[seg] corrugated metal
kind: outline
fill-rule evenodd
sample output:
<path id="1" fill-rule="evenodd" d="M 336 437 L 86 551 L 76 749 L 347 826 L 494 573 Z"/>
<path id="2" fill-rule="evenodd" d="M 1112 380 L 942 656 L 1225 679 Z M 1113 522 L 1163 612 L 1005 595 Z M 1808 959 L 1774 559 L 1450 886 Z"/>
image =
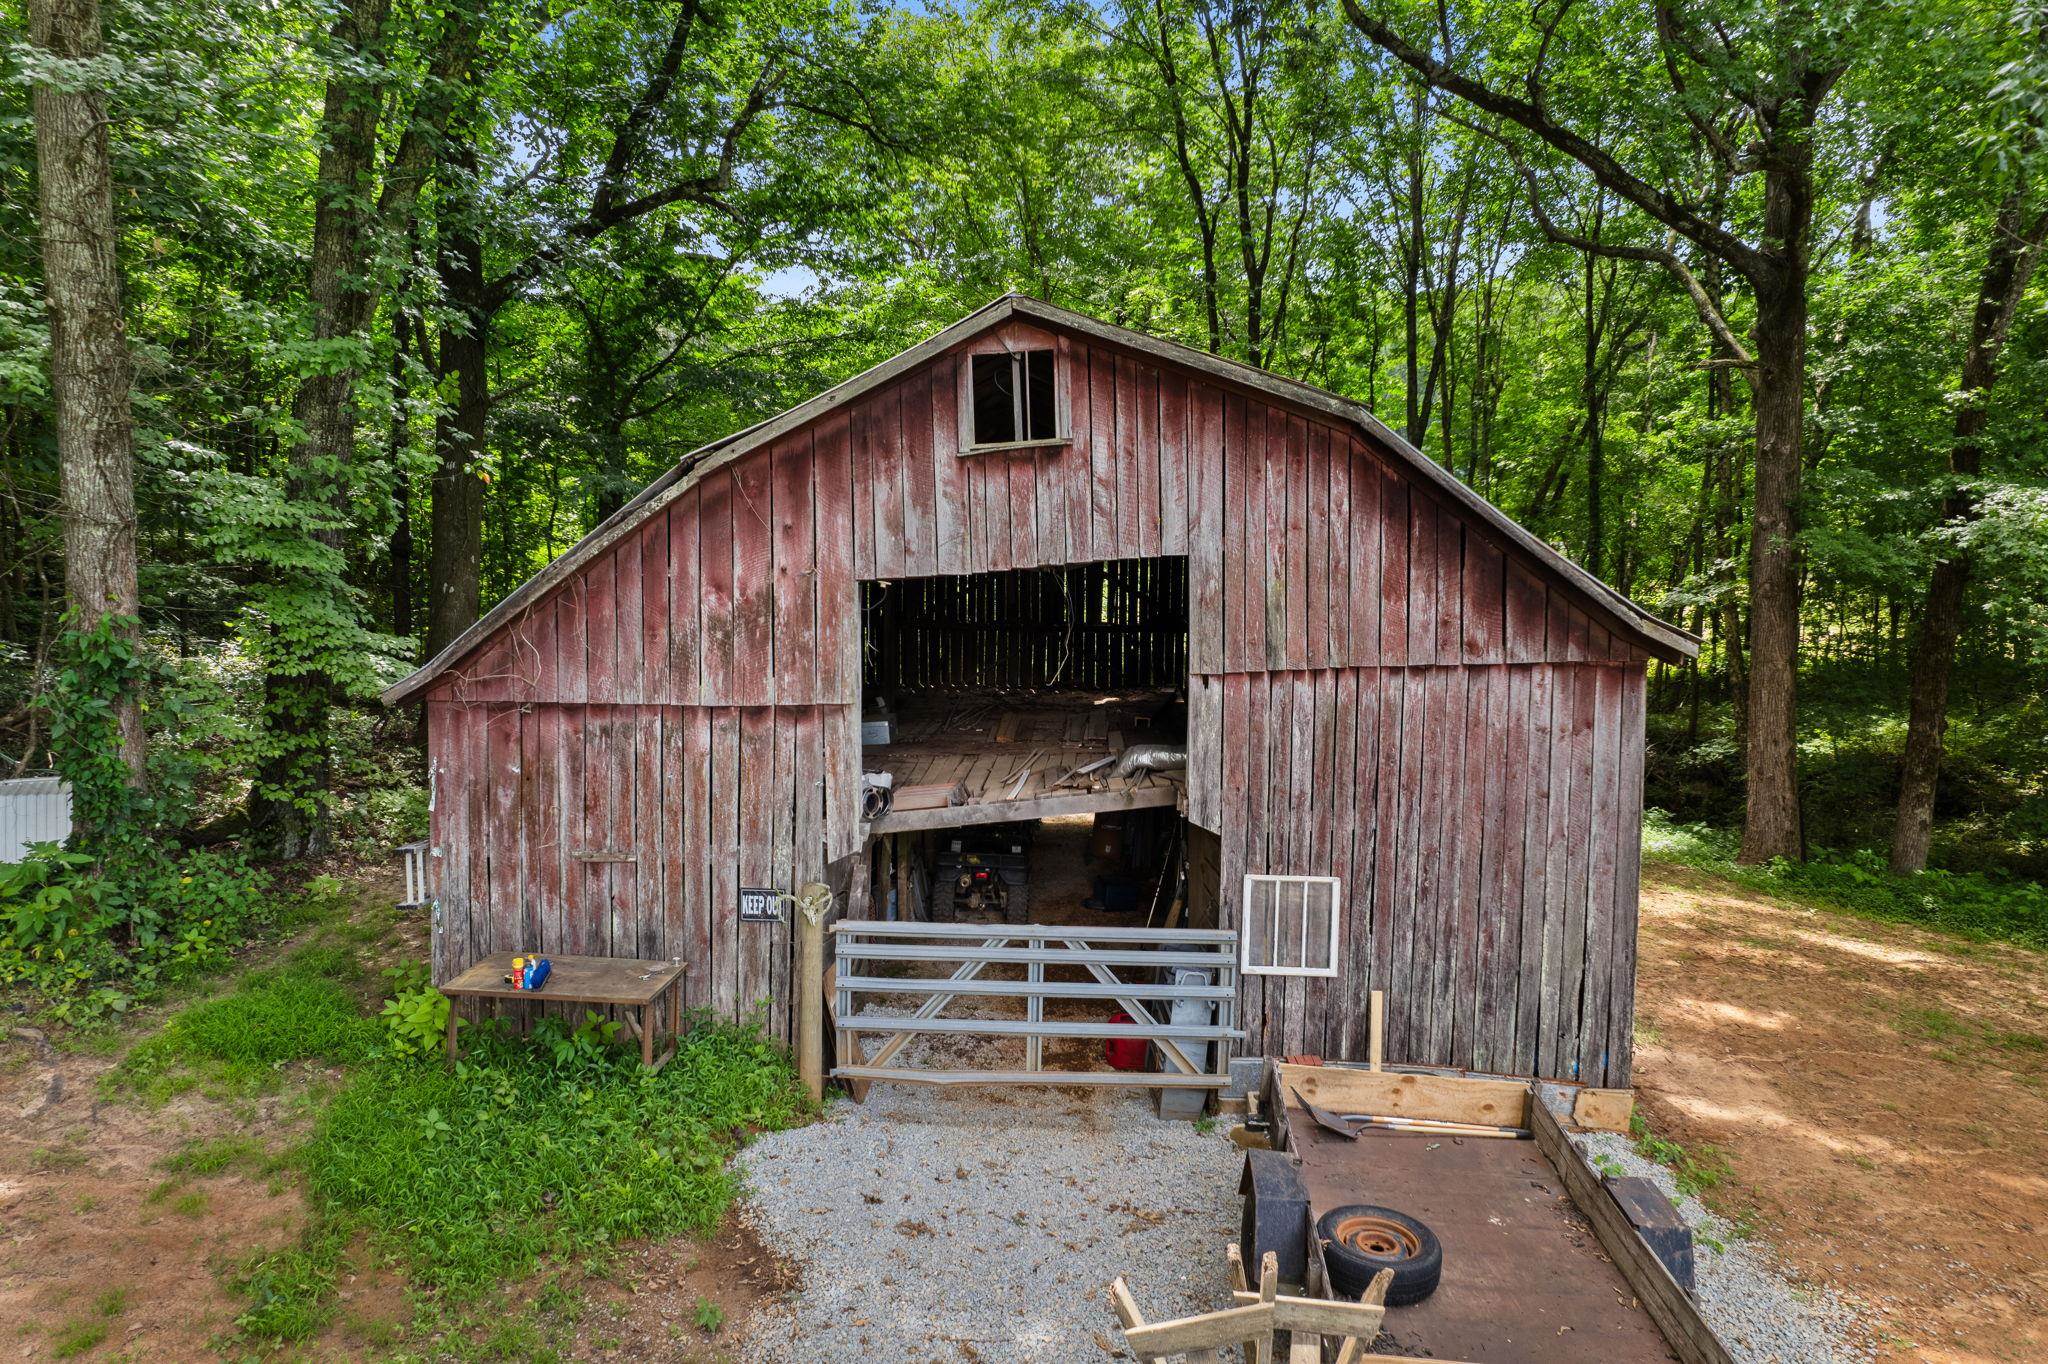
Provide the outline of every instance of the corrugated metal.
<path id="1" fill-rule="evenodd" d="M 0 781 L 0 863 L 20 861 L 32 843 L 62 841 L 71 833 L 71 796 L 68 786 L 57 776 Z"/>

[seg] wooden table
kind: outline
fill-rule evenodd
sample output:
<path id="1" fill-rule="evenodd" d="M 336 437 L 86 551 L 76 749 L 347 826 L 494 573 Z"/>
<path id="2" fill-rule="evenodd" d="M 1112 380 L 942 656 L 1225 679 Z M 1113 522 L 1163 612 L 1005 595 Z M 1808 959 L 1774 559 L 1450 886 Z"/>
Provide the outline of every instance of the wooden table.
<path id="1" fill-rule="evenodd" d="M 672 1057 L 680 1030 L 680 987 L 686 968 L 682 963 L 626 958 L 558 955 L 549 958 L 552 970 L 540 990 L 514 990 L 507 983 L 515 953 L 505 951 L 480 960 L 439 988 L 451 1000 L 446 1039 L 446 1053 L 451 1062 L 458 1056 L 457 1029 L 460 999 L 505 1000 L 529 1003 L 556 1001 L 632 1009 L 638 1011 L 627 1025 L 639 1035 L 643 1065 L 657 1071 Z M 667 993 L 671 1028 L 670 1044 L 658 1060 L 654 1054 L 654 1022 L 651 1010 Z"/>

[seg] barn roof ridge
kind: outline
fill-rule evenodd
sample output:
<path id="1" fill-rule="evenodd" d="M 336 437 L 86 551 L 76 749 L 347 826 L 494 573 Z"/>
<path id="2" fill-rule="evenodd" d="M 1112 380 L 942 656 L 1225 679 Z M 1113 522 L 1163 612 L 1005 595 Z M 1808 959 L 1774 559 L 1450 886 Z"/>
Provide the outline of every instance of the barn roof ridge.
<path id="1" fill-rule="evenodd" d="M 1524 527 L 1376 417 L 1366 405 L 1301 381 L 1072 311 L 1014 291 L 1001 296 L 910 347 L 772 417 L 691 450 L 576 543 L 502 599 L 434 657 L 382 693 L 382 702 L 392 706 L 412 697 L 536 601 L 712 471 L 856 399 L 1013 316 L 1098 339 L 1355 425 L 1395 453 L 1419 476 L 1566 582 L 1660 652 L 1694 657 L 1701 641 L 1692 633 L 1667 622 L 1601 580 Z"/>

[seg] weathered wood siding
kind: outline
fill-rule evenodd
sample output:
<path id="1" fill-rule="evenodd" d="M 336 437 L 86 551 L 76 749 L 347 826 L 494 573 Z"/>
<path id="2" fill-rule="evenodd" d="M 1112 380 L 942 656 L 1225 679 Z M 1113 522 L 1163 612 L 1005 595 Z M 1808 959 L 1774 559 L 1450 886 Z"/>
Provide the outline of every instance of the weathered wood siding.
<path id="1" fill-rule="evenodd" d="M 1366 433 L 1116 347 L 1011 321 L 794 432 L 706 471 L 431 686 L 436 844 L 443 849 L 437 977 L 498 946 L 587 944 L 689 958 L 691 999 L 735 1016 L 768 993 L 786 1010 L 787 934 L 736 923 L 739 884 L 792 888 L 856 846 L 862 583 L 1185 555 L 1192 822 L 1221 836 L 1224 922 L 1245 872 L 1320 872 L 1344 878 L 1346 973 L 1335 981 L 1245 982 L 1252 1048 L 1363 1055 L 1366 991 L 1389 989 L 1390 1059 L 1626 1083 L 1629 1068 L 1645 651 L 1557 574 L 1484 527 Z M 961 455 L 959 374 L 972 352 L 1042 346 L 1057 350 L 1066 443 Z"/>
<path id="2" fill-rule="evenodd" d="M 1340 975 L 1333 980 L 1246 976 L 1247 1050 L 1359 1058 L 1366 1054 L 1369 990 L 1386 989 L 1389 1059 L 1622 1084 L 1630 1066 L 1644 686 L 1640 667 L 1604 664 L 1523 663 L 1234 674 L 1195 681 L 1217 716 L 1217 742 L 1195 748 L 1191 781 L 1217 812 L 1222 844 L 1222 923 L 1235 926 L 1246 873 L 1323 874 L 1341 879 Z"/>
<path id="3" fill-rule="evenodd" d="M 519 950 L 686 960 L 685 1005 L 743 1018 L 765 1002 L 774 1035 L 789 1035 L 789 925 L 740 924 L 735 910 L 742 885 L 788 889 L 825 876 L 828 812 L 840 801 L 824 754 L 835 708 L 558 704 L 431 704 L 428 718 L 439 884 L 432 967 L 439 981 L 494 951 Z"/>

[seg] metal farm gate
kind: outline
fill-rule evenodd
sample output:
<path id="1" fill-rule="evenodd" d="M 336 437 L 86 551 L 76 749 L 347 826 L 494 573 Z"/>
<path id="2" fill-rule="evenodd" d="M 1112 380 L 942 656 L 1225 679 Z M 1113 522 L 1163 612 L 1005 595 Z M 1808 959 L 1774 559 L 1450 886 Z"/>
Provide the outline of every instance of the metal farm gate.
<path id="1" fill-rule="evenodd" d="M 1056 1084 L 1220 1088 L 1227 1083 L 1228 1043 L 1245 1035 L 1236 1025 L 1237 934 L 1232 930 L 1160 929 L 1071 925 L 985 925 L 843 920 L 832 926 L 838 1064 L 831 1074 L 849 1080 L 957 1084 Z M 912 1064 L 903 1058 L 912 1038 L 933 1033 L 1023 1040 L 1022 1068 L 976 1065 L 958 1068 Z M 1163 1070 L 1090 1070 L 1046 1065 L 1047 1042 L 1064 1039 L 1133 1040 L 1153 1044 L 1165 1064 Z M 1089 1017 L 1048 1017 L 1047 1005 L 1085 1001 L 1115 1004 L 1129 1021 Z M 860 1038 L 887 1033 L 879 1048 L 865 1053 Z M 912 1012 L 902 1012 L 905 996 L 922 999 Z"/>

